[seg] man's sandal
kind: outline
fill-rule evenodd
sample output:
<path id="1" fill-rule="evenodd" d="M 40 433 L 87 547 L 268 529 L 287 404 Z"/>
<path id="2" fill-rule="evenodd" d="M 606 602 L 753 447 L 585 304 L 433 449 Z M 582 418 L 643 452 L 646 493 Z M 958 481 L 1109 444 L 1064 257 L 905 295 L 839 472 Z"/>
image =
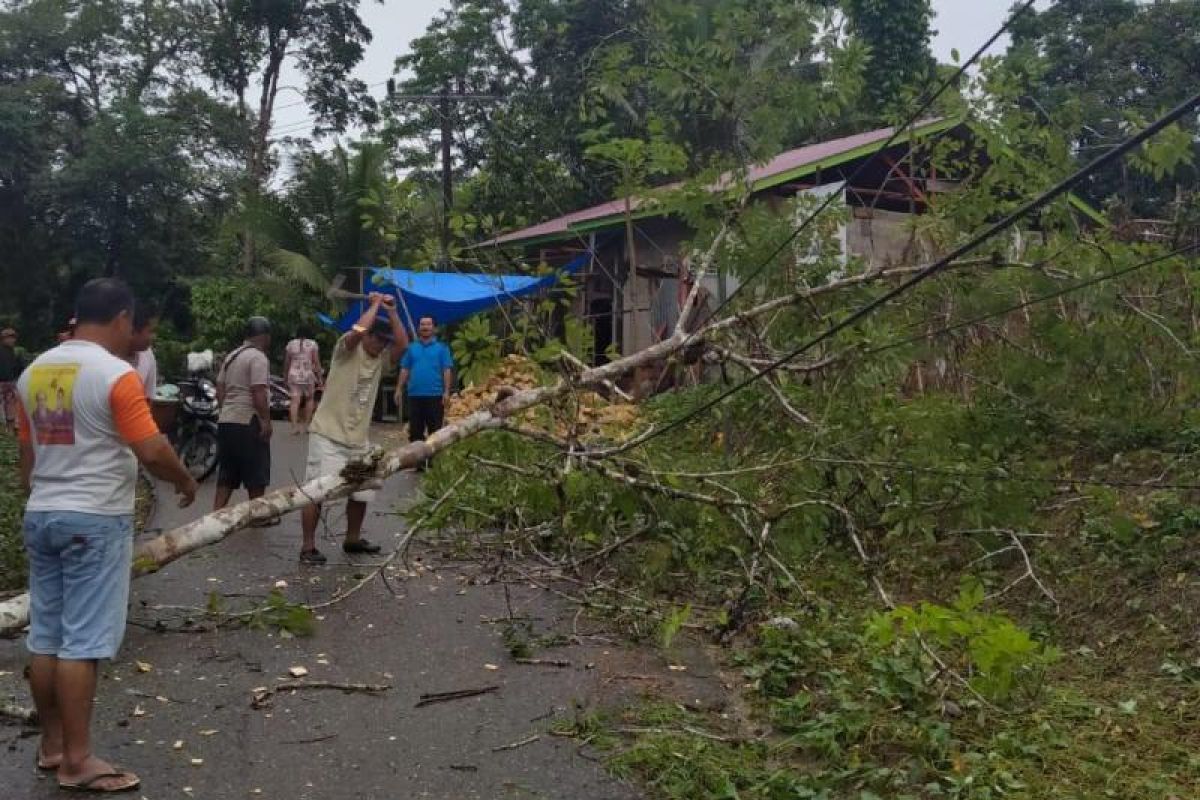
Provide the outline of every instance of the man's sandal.
<path id="1" fill-rule="evenodd" d="M 302 550 L 299 557 L 300 563 L 311 564 L 325 564 L 327 561 L 327 557 L 315 548 L 311 550 Z"/>
<path id="2" fill-rule="evenodd" d="M 59 788 L 68 791 L 91 793 L 121 793 L 136 790 L 140 785 L 140 779 L 134 773 L 126 771 L 111 771 L 92 776 L 84 780 L 72 783 L 59 782 Z M 105 787 L 97 786 L 98 782 L 119 777 L 125 781 L 113 787 Z"/>
<path id="3" fill-rule="evenodd" d="M 372 543 L 365 539 L 360 539 L 350 542 L 345 542 L 342 547 L 343 552 L 350 554 L 376 554 L 381 552 L 381 546 Z"/>

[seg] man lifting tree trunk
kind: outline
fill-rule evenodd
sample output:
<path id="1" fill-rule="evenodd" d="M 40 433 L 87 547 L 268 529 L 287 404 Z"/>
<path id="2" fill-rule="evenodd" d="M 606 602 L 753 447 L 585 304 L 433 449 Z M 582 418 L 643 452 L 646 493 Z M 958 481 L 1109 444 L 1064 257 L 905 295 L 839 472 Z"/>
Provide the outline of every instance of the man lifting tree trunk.
<path id="1" fill-rule="evenodd" d="M 349 332 L 339 339 L 333 351 L 322 400 L 311 422 L 305 480 L 339 474 L 348 462 L 365 459 L 369 453 L 369 427 L 386 357 L 394 363 L 404 354 L 409 342 L 397 312 L 395 297 L 371 292 L 366 310 Z M 347 528 L 342 550 L 348 553 L 377 553 L 381 548 L 361 537 L 361 530 L 367 503 L 375 496 L 372 491 L 355 492 L 348 500 L 346 508 Z M 321 506 L 313 503 L 302 511 L 303 540 L 300 562 L 316 564 L 324 563 L 327 559 L 316 547 L 315 537 Z M 386 310 L 387 320 L 377 318 L 381 308 Z"/>

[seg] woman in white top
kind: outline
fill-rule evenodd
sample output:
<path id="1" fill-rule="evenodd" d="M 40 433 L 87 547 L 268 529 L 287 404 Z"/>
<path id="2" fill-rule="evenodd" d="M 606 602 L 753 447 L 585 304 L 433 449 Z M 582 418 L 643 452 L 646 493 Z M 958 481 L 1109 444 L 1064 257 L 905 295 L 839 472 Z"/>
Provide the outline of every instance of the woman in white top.
<path id="1" fill-rule="evenodd" d="M 293 436 L 307 431 L 315 410 L 315 393 L 323 386 L 323 375 L 317 342 L 305 335 L 309 332 L 302 329 L 293 340 L 288 343 L 285 350 L 285 377 L 288 384 L 290 396 L 290 407 L 289 412 Z"/>

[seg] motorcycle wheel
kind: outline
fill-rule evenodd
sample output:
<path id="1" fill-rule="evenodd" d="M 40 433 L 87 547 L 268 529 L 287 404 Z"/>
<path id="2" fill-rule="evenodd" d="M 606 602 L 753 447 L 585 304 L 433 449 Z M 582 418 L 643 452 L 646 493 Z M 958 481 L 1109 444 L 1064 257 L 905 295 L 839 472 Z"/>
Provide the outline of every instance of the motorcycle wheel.
<path id="1" fill-rule="evenodd" d="M 215 433 L 206 429 L 199 429 L 192 432 L 181 445 L 179 452 L 180 458 L 190 474 L 198 481 L 203 481 L 209 477 L 217 467 L 218 461 L 218 441 Z"/>

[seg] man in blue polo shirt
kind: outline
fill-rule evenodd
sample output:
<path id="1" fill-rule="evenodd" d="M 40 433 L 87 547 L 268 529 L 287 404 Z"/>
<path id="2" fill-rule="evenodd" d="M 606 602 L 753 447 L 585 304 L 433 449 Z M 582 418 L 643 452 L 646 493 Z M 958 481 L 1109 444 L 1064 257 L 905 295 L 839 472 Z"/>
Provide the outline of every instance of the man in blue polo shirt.
<path id="1" fill-rule="evenodd" d="M 399 405 L 402 392 L 407 388 L 409 403 L 409 441 L 423 441 L 426 437 L 442 427 L 445 410 L 454 383 L 452 354 L 449 347 L 436 338 L 436 325 L 433 317 L 425 316 L 418 321 L 418 340 L 409 345 L 400 363 L 401 368 L 397 390 L 397 401 Z"/>

